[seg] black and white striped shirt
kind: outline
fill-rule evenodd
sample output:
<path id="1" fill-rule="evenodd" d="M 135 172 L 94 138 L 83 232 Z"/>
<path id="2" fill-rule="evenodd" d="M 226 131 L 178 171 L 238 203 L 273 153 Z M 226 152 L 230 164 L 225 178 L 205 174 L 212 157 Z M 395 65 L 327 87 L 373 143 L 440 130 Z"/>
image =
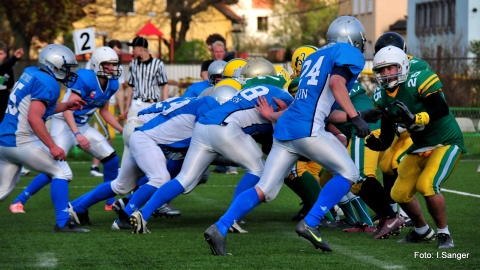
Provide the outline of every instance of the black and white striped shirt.
<path id="1" fill-rule="evenodd" d="M 161 92 L 160 87 L 168 83 L 163 62 L 159 59 L 150 57 L 150 59 L 142 63 L 139 59 L 132 60 L 129 67 L 129 76 L 128 85 L 134 88 L 133 95 L 133 99 L 137 99 L 148 100 L 150 99 L 160 101 L 161 99 Z"/>

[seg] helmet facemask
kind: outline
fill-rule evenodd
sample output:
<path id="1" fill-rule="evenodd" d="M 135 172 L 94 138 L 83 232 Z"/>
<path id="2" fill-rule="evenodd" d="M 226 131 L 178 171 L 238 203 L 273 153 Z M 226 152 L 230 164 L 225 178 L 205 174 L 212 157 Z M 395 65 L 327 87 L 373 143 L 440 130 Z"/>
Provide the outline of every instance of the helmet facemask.
<path id="1" fill-rule="evenodd" d="M 374 58 L 374 65 L 373 70 L 376 82 L 379 86 L 388 90 L 393 91 L 396 86 L 406 81 L 409 71 L 409 61 L 407 56 L 403 50 L 394 46 L 388 46 L 378 51 Z M 397 66 L 397 72 L 393 73 L 385 74 L 385 69 L 389 70 L 391 66 Z"/>

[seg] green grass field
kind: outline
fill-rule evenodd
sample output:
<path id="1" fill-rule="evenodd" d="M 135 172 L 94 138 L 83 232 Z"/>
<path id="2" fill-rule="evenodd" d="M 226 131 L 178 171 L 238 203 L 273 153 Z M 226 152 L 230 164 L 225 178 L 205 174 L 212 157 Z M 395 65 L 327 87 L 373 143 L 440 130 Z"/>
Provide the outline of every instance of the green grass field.
<path id="1" fill-rule="evenodd" d="M 261 205 L 244 218 L 248 221 L 243 227 L 250 232 L 246 234 L 228 234 L 228 251 L 234 256 L 219 257 L 213 256 L 203 238 L 203 231 L 221 216 L 228 207 L 236 184 L 242 175 L 236 176 L 212 173 L 209 182 L 196 188 L 192 193 L 176 198 L 172 203 L 182 211 L 182 216 L 174 219 L 151 219 L 148 224 L 151 234 L 135 235 L 128 231 L 113 231 L 109 228 L 116 217 L 115 213 L 104 211 L 104 202 L 93 206 L 90 210 L 90 220 L 95 223 L 89 234 L 59 234 L 53 232 L 54 214 L 48 188 L 41 190 L 25 206 L 26 214 L 11 214 L 8 209 L 9 205 L 18 194 L 30 181 L 34 175 L 23 177 L 12 195 L 0 204 L 0 269 L 238 269 L 455 269 L 480 269 L 479 229 L 480 174 L 476 172 L 479 161 L 466 160 L 460 163 L 443 188 L 478 195 L 470 196 L 445 191 L 449 221 L 449 227 L 456 245 L 454 249 L 446 251 L 446 256 L 463 255 L 465 259 L 442 258 L 442 251 L 436 248 L 436 242 L 419 244 L 401 244 L 396 242 L 407 233 L 408 229 L 404 229 L 401 235 L 385 240 L 375 240 L 367 233 L 350 234 L 334 229 L 322 229 L 323 236 L 333 249 L 332 253 L 322 253 L 294 232 L 296 223 L 289 218 L 299 210 L 299 200 L 286 186 L 282 189 L 277 199 L 270 203 Z M 89 162 L 71 162 L 75 178 L 70 184 L 70 195 L 72 199 L 92 189 L 102 179 L 89 177 Z M 431 219 L 427 214 L 428 224 L 433 225 Z M 427 255 L 432 258 L 420 258 Z"/>

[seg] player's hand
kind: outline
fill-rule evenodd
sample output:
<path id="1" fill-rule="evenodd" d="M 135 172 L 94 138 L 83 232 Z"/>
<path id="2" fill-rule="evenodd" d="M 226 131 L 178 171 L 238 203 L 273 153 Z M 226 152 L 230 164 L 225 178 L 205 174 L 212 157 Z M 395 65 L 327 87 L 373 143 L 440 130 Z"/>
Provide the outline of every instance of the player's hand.
<path id="1" fill-rule="evenodd" d="M 383 151 L 387 149 L 384 149 L 383 144 L 381 139 L 374 136 L 375 135 L 369 135 L 365 140 L 365 146 L 374 151 Z"/>
<path id="2" fill-rule="evenodd" d="M 88 139 L 82 134 L 77 134 L 75 137 L 77 141 L 80 148 L 84 150 L 89 150 L 90 148 L 90 143 Z"/>
<path id="3" fill-rule="evenodd" d="M 58 146 L 59 145 L 54 145 L 54 146 L 50 148 L 50 153 L 54 159 L 54 160 L 65 161 L 66 159 L 66 155 L 63 149 Z"/>
<path id="4" fill-rule="evenodd" d="M 83 99 L 82 101 L 81 97 L 75 95 L 75 96 L 68 100 L 67 103 L 67 108 L 70 110 L 80 110 L 84 107 L 82 106 L 87 104 Z"/>
<path id="5" fill-rule="evenodd" d="M 410 111 L 406 105 L 400 101 L 396 100 L 391 103 L 396 106 L 400 109 L 401 114 L 397 116 L 400 117 L 400 121 L 398 118 L 396 122 L 401 123 L 402 123 L 407 127 L 411 126 L 415 121 L 415 115 L 412 113 Z"/>
<path id="6" fill-rule="evenodd" d="M 19 59 L 24 55 L 24 51 L 23 48 L 21 48 L 17 49 L 14 53 L 14 56 L 18 59 Z"/>
<path id="7" fill-rule="evenodd" d="M 382 117 L 383 113 L 382 111 L 374 109 L 368 109 L 361 112 L 360 113 L 361 117 L 368 123 L 376 123 Z"/>
<path id="8" fill-rule="evenodd" d="M 370 130 L 368 124 L 358 115 L 350 119 L 351 122 L 355 127 L 357 131 L 356 135 L 361 138 L 363 138 L 370 134 Z"/>
<path id="9" fill-rule="evenodd" d="M 277 105 L 278 107 L 278 111 L 282 111 L 287 109 L 288 107 L 288 106 L 283 100 L 275 98 L 274 96 L 273 99 Z"/>
<path id="10" fill-rule="evenodd" d="M 271 114 L 273 114 L 274 110 L 272 106 L 268 103 L 267 99 L 263 96 L 259 96 L 261 97 L 257 98 L 257 105 L 255 105 L 255 108 L 259 111 L 261 115 L 267 119 L 270 119 Z"/>

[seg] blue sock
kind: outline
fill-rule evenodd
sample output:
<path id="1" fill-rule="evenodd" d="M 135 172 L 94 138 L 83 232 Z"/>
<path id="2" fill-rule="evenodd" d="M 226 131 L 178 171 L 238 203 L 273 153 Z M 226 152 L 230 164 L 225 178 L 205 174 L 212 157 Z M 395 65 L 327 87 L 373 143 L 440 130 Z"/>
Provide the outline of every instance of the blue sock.
<path id="1" fill-rule="evenodd" d="M 13 202 L 14 204 L 18 202 L 20 202 L 24 205 L 31 196 L 32 196 L 45 186 L 51 182 L 51 178 L 45 174 L 41 174 L 37 175 L 32 181 L 19 195 Z"/>
<path id="2" fill-rule="evenodd" d="M 103 166 L 104 180 L 104 182 L 109 182 L 114 180 L 117 178 L 119 169 L 119 159 L 117 155 L 115 153 L 115 156 L 109 160 L 105 162 L 102 162 Z M 106 202 L 107 205 L 112 205 L 115 201 L 116 200 L 115 196 L 112 197 L 107 199 Z"/>
<path id="3" fill-rule="evenodd" d="M 318 198 L 316 202 L 306 217 L 304 218 L 307 225 L 311 227 L 317 227 L 327 211 L 328 211 L 336 204 L 341 200 L 344 195 L 348 192 L 351 187 L 351 183 L 347 179 L 340 175 L 336 175 L 330 180 L 326 184 L 322 189 Z"/>
<path id="4" fill-rule="evenodd" d="M 183 159 L 181 160 L 168 160 L 166 166 L 167 164 L 167 169 L 172 179 L 176 177 L 180 171 L 183 163 Z"/>
<path id="5" fill-rule="evenodd" d="M 147 176 L 144 176 L 140 178 L 137 182 L 137 186 L 139 186 L 139 187 L 145 184 L 149 181 Z"/>
<path id="6" fill-rule="evenodd" d="M 244 191 L 249 189 L 255 186 L 258 182 L 259 181 L 260 177 L 257 176 L 250 173 L 246 173 L 239 182 L 235 190 L 232 202 L 234 201 L 236 197 Z"/>
<path id="7" fill-rule="evenodd" d="M 235 221 L 240 219 L 244 216 L 259 204 L 260 204 L 260 199 L 255 188 L 251 188 L 238 195 L 229 208 L 225 214 L 215 223 L 219 230 L 222 235 L 226 236 L 228 229 L 232 226 Z"/>
<path id="8" fill-rule="evenodd" d="M 129 216 L 140 207 L 142 206 L 150 199 L 157 189 L 157 188 L 148 184 L 145 184 L 140 187 L 134 194 L 130 199 L 124 210 L 128 215 Z"/>
<path id="9" fill-rule="evenodd" d="M 64 227 L 69 219 L 68 206 L 68 196 L 69 198 L 68 182 L 66 179 L 62 179 L 54 178 L 51 182 L 51 189 L 50 191 L 51 195 L 51 199 L 53 203 L 55 211 L 56 223 L 59 227 Z"/>
<path id="10" fill-rule="evenodd" d="M 185 190 L 178 180 L 173 179 L 166 183 L 156 190 L 156 191 L 141 210 L 144 219 L 146 222 L 154 211 L 165 203 L 170 201 L 179 195 Z"/>
<path id="11" fill-rule="evenodd" d="M 75 211 L 79 213 L 85 213 L 88 209 L 92 205 L 115 195 L 117 194 L 112 190 L 111 186 L 111 182 L 105 182 L 100 184 L 93 190 L 84 195 L 81 200 L 77 199 L 71 203 Z"/>

